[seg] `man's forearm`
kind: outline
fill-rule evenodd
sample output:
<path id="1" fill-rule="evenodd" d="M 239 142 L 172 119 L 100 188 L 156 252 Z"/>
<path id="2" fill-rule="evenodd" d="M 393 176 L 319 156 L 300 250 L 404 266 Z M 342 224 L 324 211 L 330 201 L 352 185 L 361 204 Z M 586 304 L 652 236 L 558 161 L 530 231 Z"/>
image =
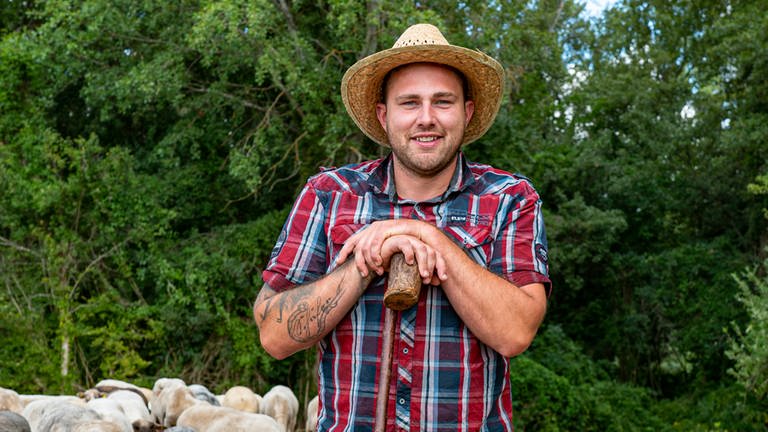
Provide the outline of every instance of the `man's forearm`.
<path id="1" fill-rule="evenodd" d="M 511 357 L 524 351 L 533 339 L 546 311 L 546 294 L 542 284 L 534 284 L 518 287 L 475 262 L 445 234 L 436 228 L 421 231 L 424 241 L 440 251 L 446 263 L 447 277 L 440 283 L 454 308 L 465 323 L 480 340 L 505 356 Z"/>
<path id="2" fill-rule="evenodd" d="M 314 345 L 318 341 L 330 332 L 354 305 L 371 280 L 371 276 L 363 278 L 353 265 L 345 263 L 319 280 L 278 293 L 265 284 L 256 300 L 254 307 L 254 317 L 259 328 L 261 344 L 270 355 L 282 359 L 296 352 Z"/>

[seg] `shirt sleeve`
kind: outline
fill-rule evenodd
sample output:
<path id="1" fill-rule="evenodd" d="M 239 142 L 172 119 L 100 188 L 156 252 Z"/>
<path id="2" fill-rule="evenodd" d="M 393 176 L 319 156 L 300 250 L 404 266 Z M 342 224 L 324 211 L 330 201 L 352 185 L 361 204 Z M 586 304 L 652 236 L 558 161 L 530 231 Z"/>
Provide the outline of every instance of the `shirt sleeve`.
<path id="1" fill-rule="evenodd" d="M 504 196 L 504 204 L 501 209 L 502 213 L 501 228 L 495 240 L 494 249 L 494 257 L 491 264 L 491 270 L 501 275 L 511 282 L 518 286 L 534 283 L 544 283 L 548 296 L 551 291 L 551 282 L 549 278 L 548 255 L 548 248 L 542 210 L 542 202 L 538 194 L 528 180 L 522 180 L 510 193 Z"/>
<path id="2" fill-rule="evenodd" d="M 325 224 L 325 207 L 323 201 L 314 187 L 308 183 L 303 189 L 297 198 L 291 211 L 288 216 L 273 250 L 266 268 L 262 273 L 262 280 L 276 291 L 280 292 L 296 285 L 302 285 L 320 278 L 327 272 L 327 235 L 324 228 Z"/>

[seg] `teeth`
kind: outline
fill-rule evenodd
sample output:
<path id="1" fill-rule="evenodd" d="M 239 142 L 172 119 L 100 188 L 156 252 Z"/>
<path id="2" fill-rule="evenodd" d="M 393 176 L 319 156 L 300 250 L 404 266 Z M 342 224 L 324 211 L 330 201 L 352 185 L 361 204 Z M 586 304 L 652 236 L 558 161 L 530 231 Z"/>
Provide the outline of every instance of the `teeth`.
<path id="1" fill-rule="evenodd" d="M 430 142 L 434 141 L 438 139 L 437 137 L 417 137 L 414 139 L 420 142 Z"/>

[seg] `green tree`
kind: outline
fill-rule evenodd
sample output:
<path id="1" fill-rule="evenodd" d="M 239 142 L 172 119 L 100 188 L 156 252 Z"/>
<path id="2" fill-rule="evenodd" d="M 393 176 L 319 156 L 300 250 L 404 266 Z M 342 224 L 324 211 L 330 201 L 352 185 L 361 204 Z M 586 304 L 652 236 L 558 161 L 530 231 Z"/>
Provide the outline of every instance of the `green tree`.
<path id="1" fill-rule="evenodd" d="M 743 329 L 736 325 L 734 329 L 735 335 L 726 354 L 735 364 L 729 371 L 743 387 L 753 394 L 759 399 L 763 399 L 768 392 L 768 278 L 765 273 L 768 268 L 768 259 L 759 267 L 753 267 L 748 269 L 741 274 L 734 276 L 741 290 L 736 296 L 737 300 L 745 307 L 749 318 L 746 327 Z M 768 174 L 757 177 L 757 182 L 749 185 L 749 192 L 758 195 L 768 195 Z M 764 215 L 768 220 L 768 209 L 764 209 Z"/>
<path id="2" fill-rule="evenodd" d="M 567 164 L 558 166 L 554 212 L 573 225 L 573 209 L 563 204 L 579 200 L 605 214 L 612 225 L 595 225 L 604 235 L 594 238 L 605 242 L 590 249 L 591 241 L 571 245 L 572 233 L 554 226 L 553 265 L 564 271 L 555 275 L 557 283 L 567 286 L 553 302 L 550 318 L 568 324 L 565 330 L 598 359 L 617 360 L 620 379 L 648 386 L 671 398 L 695 383 L 716 382 L 725 378 L 728 363 L 723 354 L 727 341 L 719 329 L 738 316 L 739 309 L 732 299 L 736 288 L 730 275 L 751 259 L 766 223 L 754 217 L 760 214 L 758 204 L 744 192 L 746 184 L 765 168 L 765 148 L 761 134 L 745 136 L 756 132 L 755 126 L 734 127 L 735 122 L 754 117 L 754 110 L 734 110 L 748 95 L 730 90 L 754 89 L 750 84 L 724 83 L 722 73 L 732 66 L 712 60 L 740 52 L 742 48 L 722 42 L 729 31 L 735 39 L 761 40 L 761 21 L 751 23 L 745 33 L 738 23 L 755 13 L 756 2 L 741 2 L 728 7 L 718 2 L 679 3 L 623 1 L 593 24 L 591 35 L 582 38 L 584 48 L 573 57 L 572 82 L 565 97 L 564 110 L 571 113 L 564 130 L 572 141 L 566 151 Z M 560 263 L 556 254 L 567 251 L 569 255 Z"/>
<path id="3" fill-rule="evenodd" d="M 762 399 L 768 392 L 768 279 L 764 278 L 765 271 L 764 266 L 762 270 L 752 269 L 746 271 L 736 278 L 741 291 L 737 297 L 747 310 L 749 320 L 745 328 L 735 327 L 735 337 L 727 351 L 727 356 L 735 362 L 734 366 L 730 371 L 737 381 L 758 398 Z"/>

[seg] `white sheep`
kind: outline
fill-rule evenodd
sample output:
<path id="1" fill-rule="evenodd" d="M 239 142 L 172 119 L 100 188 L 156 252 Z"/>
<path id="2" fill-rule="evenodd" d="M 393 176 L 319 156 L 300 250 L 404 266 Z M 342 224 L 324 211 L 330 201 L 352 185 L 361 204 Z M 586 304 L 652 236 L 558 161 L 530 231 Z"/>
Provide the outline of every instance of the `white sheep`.
<path id="1" fill-rule="evenodd" d="M 262 397 L 254 392 L 250 388 L 243 386 L 233 386 L 225 392 L 225 393 L 220 399 L 220 405 L 223 406 L 240 410 L 246 412 L 255 413 L 259 413 Z"/>
<path id="2" fill-rule="evenodd" d="M 133 432 L 133 428 L 120 403 L 113 399 L 105 398 L 96 398 L 86 402 L 86 407 L 100 414 L 101 418 L 119 425 L 123 432 Z"/>
<path id="3" fill-rule="evenodd" d="M 317 431 L 318 422 L 319 396 L 314 396 L 307 405 L 306 414 L 306 421 L 305 428 L 306 432 L 313 432 Z"/>
<path id="4" fill-rule="evenodd" d="M 275 419 L 267 415 L 261 414 L 244 412 L 236 409 L 202 403 L 190 407 L 182 413 L 178 420 L 177 425 L 191 428 L 198 431 L 215 432 L 247 431 L 256 432 L 283 432 L 282 428 Z"/>
<path id="5" fill-rule="evenodd" d="M 167 427 L 175 426 L 180 415 L 188 408 L 199 403 L 205 403 L 195 398 L 191 390 L 188 388 L 183 380 L 174 378 L 160 378 L 154 383 L 152 398 L 150 403 L 151 407 L 151 412 L 155 423 Z"/>
<path id="6" fill-rule="evenodd" d="M 20 394 L 19 397 L 21 401 L 23 406 L 25 407 L 32 403 L 40 400 L 51 401 L 64 401 L 73 404 L 81 406 L 85 406 L 86 402 L 82 399 L 76 396 L 66 395 L 52 395 L 30 394 Z"/>
<path id="7" fill-rule="evenodd" d="M 133 432 L 152 432 L 154 425 L 154 420 L 143 398 L 134 392 L 129 390 L 117 390 L 107 395 L 107 399 L 117 402 L 125 415 L 133 427 Z"/>
<path id="8" fill-rule="evenodd" d="M 298 400 L 292 390 L 286 386 L 282 385 L 276 385 L 263 396 L 260 410 L 262 414 L 268 415 L 274 418 L 282 427 L 284 432 L 293 432 L 296 425 L 299 408 Z"/>
<path id="9" fill-rule="evenodd" d="M 70 402 L 60 398 L 43 398 L 29 403 L 23 410 L 23 415 L 29 423 L 31 430 L 35 432 L 123 432 L 124 430 L 121 426 L 113 422 L 106 420 L 97 412 L 80 404 Z"/>
<path id="10" fill-rule="evenodd" d="M 0 387 L 0 410 L 4 410 L 11 411 L 17 413 L 21 413 L 24 407 L 20 398 L 19 394 L 13 390 Z"/>
<path id="11" fill-rule="evenodd" d="M 127 390 L 132 391 L 142 397 L 145 405 L 148 405 L 152 394 L 152 390 L 129 383 L 124 381 L 112 379 L 105 379 L 100 381 L 95 385 L 93 390 L 97 391 L 101 394 L 108 394 L 118 390 Z"/>

